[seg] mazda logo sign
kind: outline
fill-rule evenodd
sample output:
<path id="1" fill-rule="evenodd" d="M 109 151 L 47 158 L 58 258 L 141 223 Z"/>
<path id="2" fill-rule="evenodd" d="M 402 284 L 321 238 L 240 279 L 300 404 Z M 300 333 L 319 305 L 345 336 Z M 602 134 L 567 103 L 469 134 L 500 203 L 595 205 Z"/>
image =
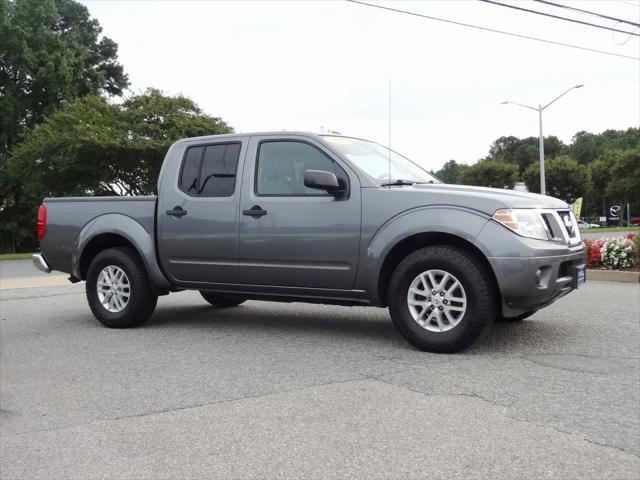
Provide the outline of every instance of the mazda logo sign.
<path id="1" fill-rule="evenodd" d="M 609 212 L 611 216 L 617 216 L 620 214 L 621 208 L 619 205 L 614 205 L 610 207 Z"/>

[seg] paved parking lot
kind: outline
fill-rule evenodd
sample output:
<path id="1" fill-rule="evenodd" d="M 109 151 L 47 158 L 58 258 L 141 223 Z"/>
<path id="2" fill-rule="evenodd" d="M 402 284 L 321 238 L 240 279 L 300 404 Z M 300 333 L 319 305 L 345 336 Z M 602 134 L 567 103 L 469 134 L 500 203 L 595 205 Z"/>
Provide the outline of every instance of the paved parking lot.
<path id="1" fill-rule="evenodd" d="M 0 290 L 0 421 L 0 476 L 5 479 L 64 478 L 470 478 L 637 479 L 640 475 L 640 287 L 636 284 L 592 283 L 521 324 L 497 323 L 492 335 L 461 355 L 437 355 L 418 352 L 398 337 L 385 310 L 252 302 L 234 309 L 214 310 L 192 291 L 161 298 L 154 318 L 143 328 L 121 331 L 102 328 L 90 315 L 81 285 Z"/>

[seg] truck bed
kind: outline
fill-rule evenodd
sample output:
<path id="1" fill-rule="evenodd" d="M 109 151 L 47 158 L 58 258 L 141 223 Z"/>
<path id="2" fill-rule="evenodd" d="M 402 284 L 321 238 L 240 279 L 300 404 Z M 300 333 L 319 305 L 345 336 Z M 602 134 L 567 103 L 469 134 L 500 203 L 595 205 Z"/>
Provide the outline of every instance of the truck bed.
<path id="1" fill-rule="evenodd" d="M 68 197 L 46 198 L 43 202 L 47 209 L 47 230 L 45 238 L 41 241 L 41 250 L 52 269 L 72 274 L 73 260 L 72 255 L 80 240 L 79 236 L 85 227 L 106 214 L 128 217 L 140 225 L 152 239 L 154 235 L 154 229 L 156 196 L 109 196 L 107 197 Z"/>

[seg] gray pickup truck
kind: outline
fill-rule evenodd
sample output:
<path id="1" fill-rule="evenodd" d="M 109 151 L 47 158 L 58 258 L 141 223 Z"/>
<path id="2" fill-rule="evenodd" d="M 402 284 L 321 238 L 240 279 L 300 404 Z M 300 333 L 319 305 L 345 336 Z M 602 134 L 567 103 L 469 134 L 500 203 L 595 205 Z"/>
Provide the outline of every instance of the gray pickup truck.
<path id="1" fill-rule="evenodd" d="M 546 196 L 515 191 L 444 184 L 411 161 L 379 144 L 345 136 L 279 132 L 273 133 L 219 135 L 179 140 L 168 150 L 158 181 L 158 196 L 137 197 L 46 198 L 39 210 L 37 228 L 42 252 L 34 255 L 34 264 L 46 273 L 55 270 L 69 273 L 71 282 L 85 280 L 88 303 L 96 318 L 108 327 L 123 328 L 141 325 L 154 311 L 158 296 L 187 289 L 196 290 L 214 307 L 235 307 L 247 299 L 388 307 L 394 324 L 405 339 L 420 349 L 436 352 L 456 352 L 471 344 L 497 318 L 521 320 L 580 286 L 585 280 L 585 253 L 575 217 L 565 202 Z"/>

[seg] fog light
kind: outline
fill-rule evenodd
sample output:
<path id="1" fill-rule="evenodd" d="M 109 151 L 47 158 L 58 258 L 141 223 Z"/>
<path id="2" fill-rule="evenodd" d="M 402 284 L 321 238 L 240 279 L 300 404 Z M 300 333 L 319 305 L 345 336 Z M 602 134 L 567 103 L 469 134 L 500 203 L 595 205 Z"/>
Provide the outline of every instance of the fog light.
<path id="1" fill-rule="evenodd" d="M 540 269 L 538 269 L 535 274 L 535 282 L 537 286 L 541 286 L 542 270 Z"/>
<path id="2" fill-rule="evenodd" d="M 548 288 L 549 282 L 551 278 L 552 270 L 551 266 L 543 266 L 538 268 L 535 274 L 535 283 L 537 288 L 544 289 Z"/>

